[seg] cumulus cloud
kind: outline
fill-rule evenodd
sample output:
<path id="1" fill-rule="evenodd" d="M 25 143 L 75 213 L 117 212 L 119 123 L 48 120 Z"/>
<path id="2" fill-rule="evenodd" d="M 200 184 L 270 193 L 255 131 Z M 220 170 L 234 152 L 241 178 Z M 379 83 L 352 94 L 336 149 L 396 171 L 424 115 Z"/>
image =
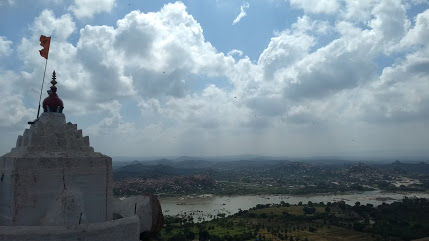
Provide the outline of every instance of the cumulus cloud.
<path id="1" fill-rule="evenodd" d="M 295 23 L 273 35 L 255 63 L 240 50 L 233 50 L 226 54 L 218 51 L 204 36 L 202 27 L 180 2 L 167 4 L 158 11 L 147 13 L 132 11 L 112 25 L 86 25 L 78 31 L 70 14 L 57 16 L 51 11 L 45 10 L 33 21 L 31 35 L 21 39 L 17 51 L 23 63 L 22 73 L 12 75 L 27 93 L 40 85 L 33 80 L 41 78 L 43 64 L 38 53 L 38 38 L 40 34 L 53 35 L 48 71 L 57 70 L 60 94 L 66 102 L 65 112 L 74 116 L 85 115 L 97 116 L 98 122 L 85 129 L 96 141 L 102 150 L 114 150 L 120 153 L 123 146 L 115 146 L 107 140 L 119 140 L 137 155 L 143 150 L 147 153 L 175 153 L 212 154 L 219 150 L 225 153 L 241 152 L 264 151 L 282 152 L 286 146 L 304 152 L 309 149 L 333 150 L 337 147 L 349 150 L 344 140 L 371 127 L 375 129 L 367 137 L 367 142 L 381 148 L 385 137 L 372 135 L 398 131 L 385 127 L 385 122 L 404 126 L 412 122 L 424 126 L 428 118 L 429 102 L 428 90 L 429 48 L 427 44 L 429 10 L 417 15 L 414 24 L 410 21 L 405 4 L 397 0 L 385 1 L 290 1 L 291 5 L 304 9 L 305 14 L 297 18 Z M 26 108 L 21 93 L 8 94 L 8 90 L 2 90 L 4 105 L 12 107 L 5 112 L 17 111 L 10 119 L 1 120 L 4 125 L 13 126 L 25 119 Z M 377 59 L 392 55 L 396 58 L 393 65 L 380 67 Z M 228 88 L 210 82 L 210 78 L 220 78 L 229 83 Z M 124 112 L 130 109 L 139 114 L 134 120 L 126 119 Z M 190 77 L 199 78 L 201 88 L 189 87 Z M 331 14 L 335 21 L 320 20 L 317 14 Z M 75 33 L 78 43 L 72 44 L 69 39 Z M 240 19 L 245 16 L 246 5 L 242 5 Z M 0 46 L 12 45 L 3 37 Z M 145 143 L 143 148 L 135 143 Z M 27 98 L 37 98 L 35 94 Z"/>
<path id="2" fill-rule="evenodd" d="M 373 30 L 378 32 L 380 38 L 383 38 L 387 42 L 398 42 L 405 34 L 408 30 L 410 22 L 407 18 L 406 13 L 406 9 L 402 4 L 400 0 L 384 0 L 377 4 L 372 11 L 374 18 L 370 21 L 369 25 Z"/>
<path id="3" fill-rule="evenodd" d="M 74 0 L 74 2 L 68 9 L 73 12 L 74 15 L 79 19 L 85 18 L 89 18 L 93 17 L 93 15 L 104 12 L 110 12 L 115 5 L 115 0 Z"/>
<path id="4" fill-rule="evenodd" d="M 387 120 L 391 121 L 410 120 L 424 119 L 426 111 L 425 94 L 416 90 L 428 88 L 423 83 L 427 82 L 424 72 L 426 65 L 426 52 L 422 48 L 424 35 L 427 31 L 425 21 L 426 12 L 418 14 L 414 28 L 409 29 L 410 22 L 407 18 L 405 6 L 398 1 L 383 1 L 376 3 L 370 1 L 354 6 L 355 10 L 369 8 L 370 14 L 367 18 L 367 28 L 360 27 L 362 19 L 354 18 L 351 3 L 338 10 L 343 13 L 334 27 L 325 22 L 314 20 L 307 16 L 300 17 L 291 27 L 272 38 L 268 46 L 260 56 L 258 63 L 264 70 L 264 78 L 273 84 L 259 84 L 260 88 L 255 98 L 249 98 L 248 107 L 256 113 L 266 110 L 280 110 L 265 113 L 264 116 L 274 115 L 286 122 L 295 123 L 333 122 L 368 121 Z M 406 49 L 400 45 L 406 46 L 407 50 L 413 50 L 407 57 L 391 67 L 385 68 L 381 76 L 375 59 L 379 56 L 402 51 Z M 336 31 L 340 36 L 319 49 L 313 49 L 321 32 Z M 273 103 L 266 101 L 259 101 L 260 96 L 277 96 L 280 94 L 284 96 Z M 318 26 L 325 26 L 326 31 L 317 32 Z M 392 84 L 386 86 L 387 81 Z"/>
<path id="5" fill-rule="evenodd" d="M 401 45 L 405 46 L 412 50 L 403 58 L 398 60 L 391 66 L 384 68 L 379 78 L 366 89 L 367 101 L 362 102 L 362 115 L 369 120 L 380 121 L 387 121 L 391 122 L 400 121 L 402 122 L 427 120 L 429 117 L 429 96 L 427 90 L 429 87 L 429 47 L 424 40 L 429 31 L 428 24 L 428 10 L 417 15 L 415 26 L 408 31 L 401 41 Z M 371 103 L 379 103 L 377 106 Z"/>
<path id="6" fill-rule="evenodd" d="M 240 6 L 240 12 L 237 16 L 233 21 L 232 25 L 234 25 L 240 22 L 242 18 L 243 18 L 247 15 L 246 10 L 247 9 L 248 9 L 250 5 L 248 4 L 250 3 L 245 2 L 244 4 Z"/>
<path id="7" fill-rule="evenodd" d="M 117 26 L 95 26 L 87 25 L 80 30 L 78 42 L 76 46 L 69 43 L 67 39 L 75 30 L 75 24 L 68 14 L 57 17 L 51 11 L 45 10 L 36 18 L 32 27 L 33 33 L 31 39 L 24 38 L 19 45 L 18 51 L 27 68 L 26 72 L 35 77 L 40 75 L 40 56 L 38 56 L 38 38 L 40 33 L 53 36 L 48 71 L 56 69 L 62 86 L 63 97 L 67 99 L 72 97 L 81 101 L 80 108 L 72 111 L 84 113 L 87 107 L 84 103 L 88 101 L 106 102 L 114 98 L 137 96 L 145 98 L 168 96 L 183 97 L 187 90 L 185 79 L 192 74 L 200 74 L 210 76 L 216 76 L 226 72 L 234 62 L 233 58 L 217 51 L 209 42 L 205 41 L 201 27 L 192 16 L 188 14 L 183 3 L 178 2 L 174 4 L 168 4 L 156 13 L 142 13 L 138 11 L 133 11 L 117 22 Z"/>

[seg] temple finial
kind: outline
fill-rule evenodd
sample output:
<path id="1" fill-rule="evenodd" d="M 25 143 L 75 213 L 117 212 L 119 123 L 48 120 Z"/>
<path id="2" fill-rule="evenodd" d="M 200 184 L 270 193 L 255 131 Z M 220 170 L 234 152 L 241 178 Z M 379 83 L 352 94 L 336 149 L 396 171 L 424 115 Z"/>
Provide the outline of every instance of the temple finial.
<path id="1" fill-rule="evenodd" d="M 55 69 L 52 74 L 52 79 L 51 83 L 54 88 L 56 84 L 57 84 L 56 79 L 56 74 Z"/>
<path id="2" fill-rule="evenodd" d="M 63 108 L 64 108 L 62 100 L 58 97 L 57 93 L 57 87 L 55 86 L 57 83 L 56 78 L 56 74 L 55 69 L 52 74 L 52 78 L 50 90 L 47 91 L 49 96 L 43 100 L 43 106 L 44 112 L 57 112 L 62 113 Z"/>

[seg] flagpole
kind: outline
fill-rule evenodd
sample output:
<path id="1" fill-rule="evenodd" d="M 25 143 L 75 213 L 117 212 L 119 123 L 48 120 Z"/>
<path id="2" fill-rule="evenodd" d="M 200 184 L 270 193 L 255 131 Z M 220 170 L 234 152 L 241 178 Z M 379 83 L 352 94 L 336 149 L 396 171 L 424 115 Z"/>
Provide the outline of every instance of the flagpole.
<path id="1" fill-rule="evenodd" d="M 37 119 L 39 118 L 40 110 L 41 105 L 40 105 L 42 93 L 43 89 L 45 76 L 47 64 L 48 58 L 46 58 L 44 72 L 43 76 L 42 85 L 39 98 L 39 102 L 37 116 L 36 120 Z"/>

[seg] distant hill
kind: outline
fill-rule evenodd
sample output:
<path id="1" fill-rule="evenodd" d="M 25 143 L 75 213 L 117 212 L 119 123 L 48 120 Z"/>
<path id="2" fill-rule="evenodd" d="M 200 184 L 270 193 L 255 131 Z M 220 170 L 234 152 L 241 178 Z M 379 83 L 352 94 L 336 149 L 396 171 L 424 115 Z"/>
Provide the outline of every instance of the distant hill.
<path id="1" fill-rule="evenodd" d="M 158 178 L 166 176 L 177 176 L 190 175 L 200 173 L 205 170 L 193 168 L 194 169 L 188 168 L 181 168 L 173 167 L 168 165 L 160 164 L 151 165 L 147 165 L 140 163 L 135 163 L 133 164 L 127 165 L 114 170 L 113 175 L 115 180 L 119 180 L 125 178 Z"/>
<path id="2" fill-rule="evenodd" d="M 264 168 L 270 166 L 274 166 L 282 164 L 287 164 L 292 162 L 285 160 L 246 160 L 224 161 L 210 161 L 199 159 L 172 160 L 166 159 L 158 159 L 160 160 L 146 161 L 135 161 L 124 163 L 121 165 L 116 165 L 116 172 L 122 172 L 126 170 L 133 172 L 135 171 L 134 168 L 141 169 L 141 168 L 146 169 L 154 168 L 154 166 L 164 166 L 172 168 L 184 170 L 187 169 L 228 169 L 251 168 Z"/>
<path id="3" fill-rule="evenodd" d="M 389 168 L 393 171 L 405 173 L 414 173 L 418 174 L 429 175 L 429 164 L 424 162 L 415 163 L 403 162 L 396 161 L 392 163 L 387 167 Z"/>

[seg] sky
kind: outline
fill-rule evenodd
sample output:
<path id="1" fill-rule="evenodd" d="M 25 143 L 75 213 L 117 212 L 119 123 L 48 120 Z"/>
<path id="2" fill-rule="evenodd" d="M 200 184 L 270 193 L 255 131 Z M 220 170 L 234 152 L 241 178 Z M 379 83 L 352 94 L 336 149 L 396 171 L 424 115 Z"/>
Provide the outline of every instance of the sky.
<path id="1" fill-rule="evenodd" d="M 63 100 L 66 119 L 81 128 L 95 150 L 113 156 L 220 156 L 245 154 L 300 157 L 323 156 L 364 156 L 369 158 L 386 157 L 391 158 L 408 157 L 429 158 L 429 0 L 193 0 L 185 1 L 133 0 L 33 0 L 30 6 L 25 0 L 0 0 L 0 155 L 7 153 L 15 145 L 17 137 L 28 127 L 27 121 L 35 119 L 45 60 L 38 53 L 40 35 L 52 36 L 47 71 L 47 84 L 54 69 L 57 73 L 58 93 Z M 42 92 L 45 98 L 49 83 Z"/>

